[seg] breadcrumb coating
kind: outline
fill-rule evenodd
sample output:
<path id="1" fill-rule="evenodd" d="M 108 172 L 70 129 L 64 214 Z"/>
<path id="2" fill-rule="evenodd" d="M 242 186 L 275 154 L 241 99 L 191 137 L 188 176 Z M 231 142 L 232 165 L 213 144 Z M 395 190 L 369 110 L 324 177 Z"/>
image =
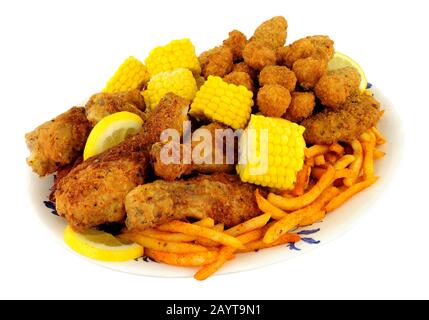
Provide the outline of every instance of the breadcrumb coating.
<path id="1" fill-rule="evenodd" d="M 216 76 L 223 77 L 232 71 L 233 63 L 233 55 L 232 51 L 229 47 L 225 46 L 221 46 L 212 49 L 208 51 L 204 52 L 199 56 L 199 60 L 201 67 L 202 71 L 202 75 L 207 79 L 210 75 Z"/>
<path id="2" fill-rule="evenodd" d="M 223 41 L 223 45 L 230 48 L 232 52 L 233 56 L 233 60 L 234 62 L 239 61 L 242 59 L 242 52 L 244 48 L 247 43 L 247 37 L 241 32 L 237 30 L 232 30 L 234 31 L 229 32 L 229 37 L 225 40 Z"/>
<path id="3" fill-rule="evenodd" d="M 314 92 L 323 105 L 333 108 L 339 108 L 353 94 L 358 92 L 361 79 L 359 72 L 354 67 L 345 67 L 345 68 L 334 70 L 329 72 L 321 78 L 315 87 Z"/>
<path id="4" fill-rule="evenodd" d="M 276 56 L 274 50 L 267 47 L 256 41 L 251 41 L 244 47 L 243 54 L 244 62 L 251 67 L 255 69 L 260 71 L 265 67 L 271 65 L 276 65 Z"/>
<path id="5" fill-rule="evenodd" d="M 294 91 L 297 83 L 297 78 L 294 73 L 288 68 L 284 66 L 266 66 L 261 72 L 259 76 L 259 82 L 262 87 L 269 84 L 276 84 L 280 85 L 284 87 L 290 91 Z"/>
<path id="6" fill-rule="evenodd" d="M 257 96 L 257 104 L 260 111 L 263 115 L 270 117 L 281 117 L 285 113 L 289 106 L 291 102 L 291 96 L 290 91 L 283 87 L 284 86 L 273 84 L 275 85 L 266 85 L 259 89 Z"/>
<path id="7" fill-rule="evenodd" d="M 300 124 L 306 128 L 304 135 L 307 144 L 331 144 L 339 141 L 350 142 L 359 137 L 363 132 L 376 125 L 380 117 L 379 109 L 381 104 L 371 96 L 363 95 L 354 95 L 343 105 L 337 109 L 326 108 L 321 112 L 313 115 L 306 119 Z"/>
<path id="8" fill-rule="evenodd" d="M 258 79 L 258 71 L 254 69 L 249 66 L 243 61 L 244 62 L 241 62 L 234 64 L 233 68 L 233 72 L 244 72 L 248 74 L 251 78 L 254 81 Z"/>
<path id="9" fill-rule="evenodd" d="M 284 45 L 286 41 L 288 24 L 286 19 L 282 16 L 276 16 L 264 22 L 255 30 L 254 34 L 251 39 L 251 41 L 257 41 L 270 48 L 275 49 Z"/>
<path id="10" fill-rule="evenodd" d="M 315 95 L 311 92 L 293 92 L 291 95 L 292 99 L 290 105 L 283 117 L 293 122 L 299 123 L 300 122 L 312 114 L 315 106 Z"/>
<path id="11" fill-rule="evenodd" d="M 317 83 L 322 76 L 326 73 L 327 69 L 328 61 L 324 59 L 319 59 L 311 57 L 306 58 L 298 60 L 293 65 L 292 69 L 296 76 L 301 87 L 307 90 L 312 89 Z"/>
<path id="12" fill-rule="evenodd" d="M 253 92 L 254 90 L 254 85 L 253 81 L 249 75 L 248 73 L 242 72 L 233 71 L 224 77 L 224 81 L 230 83 L 237 85 L 242 85 L 246 87 L 249 90 Z"/>

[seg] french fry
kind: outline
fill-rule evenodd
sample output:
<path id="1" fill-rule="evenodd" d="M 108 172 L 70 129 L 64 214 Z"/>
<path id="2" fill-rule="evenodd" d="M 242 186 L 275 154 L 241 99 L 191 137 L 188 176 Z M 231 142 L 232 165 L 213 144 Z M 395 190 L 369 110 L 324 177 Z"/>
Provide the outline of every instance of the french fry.
<path id="1" fill-rule="evenodd" d="M 276 220 L 278 220 L 287 215 L 285 214 L 287 213 L 273 205 L 259 193 L 259 189 L 258 188 L 255 192 L 255 196 L 257 204 L 260 210 L 265 213 L 270 213 L 272 218 Z"/>
<path id="2" fill-rule="evenodd" d="M 302 169 L 298 172 L 297 176 L 297 180 L 295 184 L 294 188 L 291 193 L 295 196 L 299 196 L 304 194 L 305 188 L 308 183 L 309 177 L 309 172 L 310 168 L 308 165 L 304 164 Z"/>
<path id="3" fill-rule="evenodd" d="M 174 253 L 191 253 L 202 252 L 209 251 L 204 247 L 199 245 L 187 243 L 175 242 L 170 242 L 156 239 L 149 237 L 144 236 L 140 234 L 130 233 L 120 234 L 120 237 L 136 243 L 142 246 L 142 247 L 159 251 Z"/>
<path id="4" fill-rule="evenodd" d="M 243 246 L 239 240 L 233 237 L 222 232 L 219 232 L 205 227 L 201 227 L 197 225 L 184 222 L 176 220 L 166 224 L 160 226 L 159 229 L 163 231 L 175 232 L 179 232 L 190 235 L 200 237 L 206 238 L 220 243 L 226 246 L 230 246 L 236 248 L 242 248 Z"/>
<path id="5" fill-rule="evenodd" d="M 371 140 L 371 136 L 368 131 L 363 133 L 362 133 L 359 138 L 359 141 L 363 143 L 364 142 L 370 142 Z"/>
<path id="6" fill-rule="evenodd" d="M 374 176 L 374 159 L 375 139 L 375 135 L 370 134 L 370 138 L 371 137 L 369 142 L 363 142 L 362 145 L 364 154 L 363 161 L 363 174 L 364 180 Z"/>
<path id="7" fill-rule="evenodd" d="M 376 138 L 376 145 L 382 145 L 386 144 L 387 140 L 385 138 L 376 127 L 374 127 L 371 129 L 374 134 L 375 134 Z"/>
<path id="8" fill-rule="evenodd" d="M 266 232 L 263 239 L 264 243 L 268 244 L 272 243 L 276 241 L 282 236 L 300 224 L 302 220 L 319 212 L 325 206 L 336 196 L 340 193 L 339 189 L 335 187 L 329 187 L 322 192 L 312 204 L 306 207 L 296 211 L 292 212 L 282 219 L 274 223 Z"/>
<path id="9" fill-rule="evenodd" d="M 338 160 L 338 156 L 337 154 L 332 152 L 329 152 L 325 154 L 325 158 L 327 162 L 333 165 Z"/>
<path id="10" fill-rule="evenodd" d="M 354 184 L 358 177 L 360 173 L 362 167 L 363 159 L 363 149 L 361 143 L 357 140 L 353 140 L 355 141 L 352 141 L 351 145 L 353 149 L 353 154 L 355 158 L 354 162 L 350 165 L 350 169 L 352 173 L 352 174 L 351 178 L 348 178 L 344 179 L 343 183 L 348 187 L 350 187 Z"/>
<path id="11" fill-rule="evenodd" d="M 306 217 L 302 219 L 300 223 L 299 222 L 299 227 L 302 227 L 309 226 L 324 219 L 326 215 L 326 211 L 324 210 L 320 210 L 314 214 Z"/>
<path id="12" fill-rule="evenodd" d="M 138 234 L 149 237 L 157 239 L 166 241 L 181 242 L 190 242 L 195 241 L 196 237 L 191 236 L 180 233 L 176 233 L 164 232 L 154 229 L 150 228 L 152 229 L 148 229 L 138 232 Z"/>
<path id="13" fill-rule="evenodd" d="M 203 266 L 194 276 L 195 279 L 201 281 L 206 279 L 212 275 L 220 269 L 228 260 L 232 258 L 236 249 L 234 248 L 223 246 L 219 252 L 218 257 L 216 261 L 210 264 Z M 254 230 L 237 237 L 241 243 L 245 244 L 260 239 L 263 234 L 261 229 L 257 229 L 259 230 Z"/>
<path id="14" fill-rule="evenodd" d="M 335 152 L 338 156 L 342 156 L 344 153 L 344 147 L 337 143 L 335 143 L 330 146 L 329 147 L 329 151 Z"/>
<path id="15" fill-rule="evenodd" d="M 321 177 L 326 173 L 326 169 L 322 168 L 318 168 L 314 167 L 315 168 L 312 168 L 311 172 L 311 176 L 319 180 L 320 180 Z"/>
<path id="16" fill-rule="evenodd" d="M 349 169 L 342 169 L 340 170 L 336 170 L 335 175 L 335 180 L 343 178 L 351 178 L 353 174 L 351 170 Z"/>
<path id="17" fill-rule="evenodd" d="M 378 180 L 378 177 L 372 177 L 360 182 L 355 184 L 334 198 L 329 202 L 325 208 L 326 212 L 328 213 L 334 210 L 340 206 L 349 199 L 359 192 L 367 188 L 373 184 Z"/>
<path id="18" fill-rule="evenodd" d="M 287 199 L 283 197 L 270 193 L 267 200 L 275 206 L 283 210 L 291 211 L 300 209 L 308 205 L 314 201 L 327 187 L 333 183 L 335 176 L 335 169 L 330 165 L 328 165 L 326 172 L 320 179 L 312 189 L 303 195 L 295 198 Z"/>
<path id="19" fill-rule="evenodd" d="M 215 225 L 215 223 L 213 219 L 208 217 L 194 223 L 192 224 L 199 226 L 209 228 L 213 228 Z"/>
<path id="20" fill-rule="evenodd" d="M 201 245 L 207 247 L 216 247 L 220 246 L 220 243 L 204 238 L 200 237 L 197 237 L 196 242 Z M 222 223 L 218 224 L 216 224 L 212 229 L 219 232 L 223 232 L 224 230 L 224 224 Z"/>
<path id="21" fill-rule="evenodd" d="M 315 165 L 320 166 L 324 165 L 325 163 L 326 165 L 326 161 L 324 155 L 319 155 L 315 157 Z"/>
<path id="22" fill-rule="evenodd" d="M 246 245 L 244 249 L 241 249 L 237 250 L 237 253 L 245 253 L 258 250 L 269 248 L 289 243 L 295 243 L 300 241 L 301 239 L 299 235 L 292 233 L 287 233 L 283 235 L 279 238 L 279 239 L 272 243 L 267 244 L 262 240 L 258 240 L 251 242 Z"/>
<path id="23" fill-rule="evenodd" d="M 309 167 L 314 167 L 315 164 L 314 157 L 310 158 L 306 158 L 304 163 Z"/>
<path id="24" fill-rule="evenodd" d="M 329 150 L 329 146 L 325 145 L 315 145 L 313 146 L 305 149 L 305 157 L 308 158 L 313 158 L 319 155 L 321 155 L 327 153 Z"/>
<path id="25" fill-rule="evenodd" d="M 231 236 L 236 237 L 238 236 L 257 229 L 261 228 L 267 224 L 271 217 L 271 213 L 265 213 L 261 215 L 246 221 L 225 231 L 225 233 Z"/>
<path id="26" fill-rule="evenodd" d="M 178 266 L 192 267 L 205 265 L 215 262 L 219 254 L 217 251 L 210 251 L 194 253 L 174 253 L 159 251 L 151 249 L 146 249 L 145 254 L 149 257 L 157 261 L 168 264 Z"/>
<path id="27" fill-rule="evenodd" d="M 383 158 L 386 154 L 386 153 L 380 150 L 376 149 L 374 149 L 373 154 L 374 154 L 374 158 L 377 159 Z"/>
<path id="28" fill-rule="evenodd" d="M 334 168 L 336 170 L 341 170 L 346 168 L 355 161 L 355 156 L 353 155 L 345 155 L 342 157 L 335 163 Z"/>

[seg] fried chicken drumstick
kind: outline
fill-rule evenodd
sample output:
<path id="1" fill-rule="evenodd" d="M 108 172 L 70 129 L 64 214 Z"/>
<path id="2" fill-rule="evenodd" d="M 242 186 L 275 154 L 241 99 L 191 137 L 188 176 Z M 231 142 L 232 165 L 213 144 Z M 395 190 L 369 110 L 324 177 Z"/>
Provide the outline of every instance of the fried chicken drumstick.
<path id="1" fill-rule="evenodd" d="M 228 228 L 261 214 L 255 200 L 254 193 L 256 187 L 250 184 L 243 183 L 236 175 L 216 174 L 208 176 L 202 175 L 185 181 L 181 180 L 170 182 L 160 180 L 137 187 L 126 196 L 125 203 L 127 214 L 126 225 L 129 230 L 141 230 L 177 219 L 184 219 L 190 217 L 200 219 L 211 216 L 217 223 L 224 223 Z"/>
<path id="2" fill-rule="evenodd" d="M 172 94 L 167 94 L 161 101 L 158 107 L 151 112 L 139 133 L 129 138 L 117 146 L 87 160 L 73 168 L 64 178 L 59 181 L 55 194 L 57 212 L 66 218 L 69 223 L 75 230 L 82 231 L 107 222 L 123 222 L 125 217 L 124 199 L 127 193 L 140 184 L 144 183 L 148 162 L 148 150 L 152 144 L 158 141 L 161 133 L 165 129 L 175 129 L 179 132 L 183 131 L 183 121 L 187 120 L 189 101 Z"/>

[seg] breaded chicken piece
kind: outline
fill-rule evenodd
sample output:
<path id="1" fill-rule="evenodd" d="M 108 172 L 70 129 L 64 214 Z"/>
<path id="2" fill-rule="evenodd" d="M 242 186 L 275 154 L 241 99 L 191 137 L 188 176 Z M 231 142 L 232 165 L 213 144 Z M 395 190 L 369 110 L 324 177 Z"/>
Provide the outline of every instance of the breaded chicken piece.
<path id="1" fill-rule="evenodd" d="M 283 86 L 291 92 L 293 92 L 295 89 L 297 81 L 297 78 L 294 73 L 288 68 L 284 66 L 266 66 L 261 72 L 259 76 L 259 85 L 263 86 L 271 84 L 277 84 Z"/>
<path id="2" fill-rule="evenodd" d="M 163 98 L 158 107 L 153 110 L 148 118 L 143 124 L 141 131 L 137 134 L 127 139 L 122 143 L 96 156 L 90 158 L 72 169 L 69 174 L 59 181 L 55 194 L 57 212 L 67 219 L 68 223 L 76 230 L 83 231 L 98 225 L 111 222 L 123 222 L 125 218 L 124 198 L 129 191 L 145 181 L 145 177 L 148 164 L 148 150 L 155 142 L 159 141 L 160 135 L 165 129 L 175 129 L 181 134 L 183 130 L 183 121 L 187 120 L 187 113 L 190 101 L 170 93 Z"/>
<path id="3" fill-rule="evenodd" d="M 340 108 L 334 109 L 327 108 L 321 112 L 314 115 L 304 120 L 301 125 L 305 127 L 304 138 L 308 144 L 331 144 L 339 141 L 350 142 L 359 137 L 363 132 L 376 125 L 379 119 L 379 115 L 380 103 L 372 97 L 365 95 L 357 95 L 352 97 L 343 105 Z"/>
<path id="4" fill-rule="evenodd" d="M 68 111 L 41 125 L 31 132 L 25 135 L 27 145 L 31 153 L 27 160 L 28 165 L 40 176 L 45 176 L 54 172 L 61 167 L 73 163 L 82 153 L 88 136 L 91 129 L 91 126 L 85 115 L 85 109 L 80 107 L 73 107 Z"/>
<path id="5" fill-rule="evenodd" d="M 243 61 L 244 62 L 241 62 L 234 64 L 233 68 L 233 72 L 243 72 L 247 73 L 254 82 L 258 80 L 258 71 L 254 69 L 249 66 Z"/>
<path id="6" fill-rule="evenodd" d="M 254 41 L 262 43 L 263 45 L 273 49 L 284 46 L 287 36 L 287 32 L 288 24 L 286 19 L 282 16 L 276 16 L 264 22 L 255 30 L 254 34 L 249 41 Z"/>
<path id="7" fill-rule="evenodd" d="M 330 71 L 320 79 L 314 89 L 314 91 L 317 97 L 323 105 L 333 108 L 339 108 L 352 94 L 356 94 L 359 90 L 361 79 L 359 72 L 354 67 L 346 67 L 336 70 Z"/>
<path id="8" fill-rule="evenodd" d="M 289 106 L 291 102 L 291 96 L 290 91 L 283 87 L 284 86 L 273 84 L 275 85 L 266 85 L 259 89 L 257 96 L 257 105 L 261 113 L 266 116 L 271 117 L 281 117 L 285 113 Z"/>
<path id="9" fill-rule="evenodd" d="M 144 119 L 145 115 L 144 112 L 146 108 L 143 96 L 141 95 L 139 90 L 131 90 L 129 91 L 114 93 L 99 93 L 95 94 L 90 98 L 85 107 L 87 117 L 93 126 L 103 118 L 113 113 L 124 111 L 135 113 Z"/>
<path id="10" fill-rule="evenodd" d="M 308 90 L 312 89 L 317 83 L 322 76 L 327 72 L 328 60 L 322 59 L 318 59 L 313 57 L 309 57 L 304 59 L 300 59 L 294 63 L 292 69 L 296 76 L 299 84 L 303 89 Z"/>
<path id="11" fill-rule="evenodd" d="M 223 45 L 230 48 L 232 52 L 233 56 L 233 60 L 234 62 L 239 61 L 242 59 L 242 52 L 244 48 L 247 43 L 247 37 L 241 32 L 237 30 L 232 30 L 234 31 L 229 32 L 229 37 L 225 40 L 223 41 Z"/>
<path id="12" fill-rule="evenodd" d="M 172 152 L 168 154 L 168 158 L 173 160 L 173 163 L 166 163 L 166 160 L 162 161 L 162 150 L 165 144 L 160 142 L 153 145 L 150 152 L 152 165 L 156 176 L 168 181 L 172 181 L 184 176 L 196 173 L 208 174 L 219 173 L 232 173 L 236 169 L 234 164 L 237 157 L 237 148 L 234 148 L 231 161 L 228 165 L 226 150 L 222 140 L 222 142 L 216 143 L 216 130 L 226 130 L 227 126 L 214 122 L 206 126 L 202 126 L 193 133 L 195 137 L 204 130 L 208 130 L 204 133 L 209 133 L 212 138 L 211 145 L 211 152 L 204 154 L 202 159 L 196 163 L 190 159 L 192 163 L 185 163 L 183 154 L 184 148 L 184 144 L 169 142 L 168 147 L 174 149 L 174 153 Z M 191 152 L 194 152 L 195 148 L 200 144 L 200 141 L 193 141 L 191 145 Z M 216 162 L 216 155 L 223 161 L 218 164 Z M 173 159 L 173 155 L 177 155 L 178 157 Z"/>
<path id="13" fill-rule="evenodd" d="M 242 72 L 233 71 L 224 77 L 223 80 L 228 83 L 232 83 L 232 84 L 245 86 L 247 89 L 253 92 L 254 90 L 254 83 L 252 79 L 249 75 L 248 73 Z"/>
<path id="14" fill-rule="evenodd" d="M 291 94 L 292 98 L 289 107 L 283 117 L 286 119 L 296 123 L 300 122 L 312 114 L 315 107 L 315 95 L 311 92 L 294 92 Z"/>
<path id="15" fill-rule="evenodd" d="M 216 174 L 208 176 L 203 175 L 187 180 L 173 181 L 169 182 L 160 180 L 137 187 L 126 196 L 125 203 L 127 214 L 126 225 L 129 230 L 137 231 L 160 225 L 167 222 L 178 219 L 193 218 L 201 219 L 207 217 L 213 218 L 216 223 L 224 223 L 226 227 L 230 227 L 261 214 L 254 197 L 255 186 L 244 183 L 235 175 Z"/>
<path id="16" fill-rule="evenodd" d="M 209 75 L 223 77 L 232 71 L 233 63 L 233 53 L 229 46 L 219 46 L 208 51 L 204 52 L 199 56 L 199 60 L 201 68 L 201 74 L 207 79 Z"/>
<path id="17" fill-rule="evenodd" d="M 311 57 L 318 59 L 330 60 L 334 53 L 334 42 L 327 36 L 312 36 L 303 38 L 296 41 L 286 47 L 278 48 L 276 51 L 277 61 L 279 65 L 284 65 L 290 68 L 292 68 L 295 62 L 301 59 L 305 59 Z"/>
<path id="18" fill-rule="evenodd" d="M 276 56 L 274 50 L 258 42 L 254 41 L 250 41 L 243 49 L 243 58 L 245 63 L 252 68 L 261 71 L 264 67 L 276 64 Z"/>

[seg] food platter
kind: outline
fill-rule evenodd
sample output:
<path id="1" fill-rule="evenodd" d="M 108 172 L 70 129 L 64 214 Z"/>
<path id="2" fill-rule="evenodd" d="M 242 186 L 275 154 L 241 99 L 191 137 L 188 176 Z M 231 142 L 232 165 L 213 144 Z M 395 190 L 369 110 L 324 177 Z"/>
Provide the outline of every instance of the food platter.
<path id="1" fill-rule="evenodd" d="M 285 261 L 316 248 L 338 237 L 354 225 L 357 219 L 367 214 L 378 214 L 373 209 L 373 205 L 383 197 L 387 188 L 391 187 L 401 155 L 401 128 L 398 116 L 393 106 L 377 87 L 372 87 L 372 91 L 386 111 L 377 128 L 388 138 L 389 143 L 380 148 L 388 154 L 383 159 L 376 161 L 375 168 L 376 175 L 381 177 L 375 185 L 359 194 L 329 215 L 322 221 L 313 225 L 294 231 L 300 234 L 302 241 L 296 244 L 289 244 L 253 253 L 242 254 L 226 264 L 218 274 L 225 274 L 250 270 Z M 53 214 L 47 199 L 53 180 L 52 176 L 41 179 L 29 171 L 29 188 L 34 209 L 39 218 L 41 227 L 55 239 L 64 249 L 77 256 L 63 241 L 63 232 L 66 225 L 65 220 Z M 145 257 L 133 261 L 116 263 L 97 261 L 80 256 L 79 257 L 109 269 L 143 276 L 162 277 L 192 277 L 197 269 L 176 267 L 155 262 Z"/>

